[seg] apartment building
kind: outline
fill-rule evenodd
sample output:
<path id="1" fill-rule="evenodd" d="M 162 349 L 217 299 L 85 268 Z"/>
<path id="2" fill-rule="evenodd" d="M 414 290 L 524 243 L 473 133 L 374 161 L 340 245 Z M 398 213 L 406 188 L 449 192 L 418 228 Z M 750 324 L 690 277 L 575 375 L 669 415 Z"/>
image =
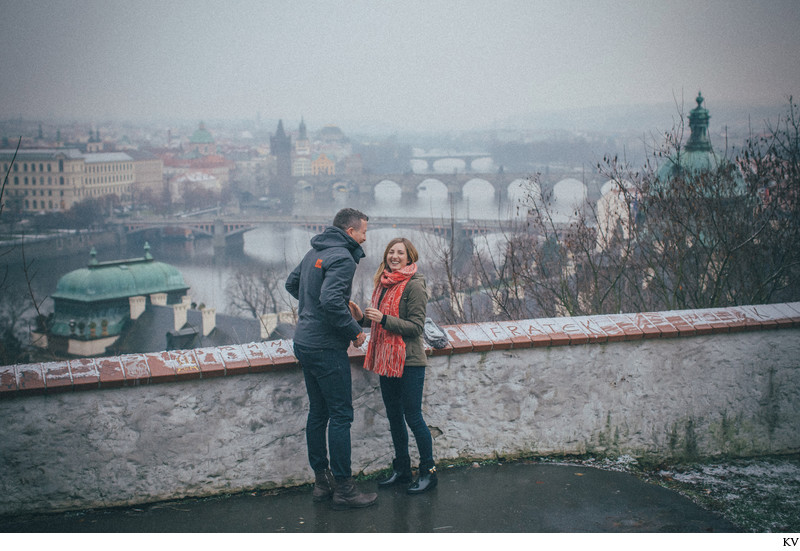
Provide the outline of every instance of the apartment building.
<path id="1" fill-rule="evenodd" d="M 75 148 L 53 149 L 0 150 L 0 165 L 8 179 L 3 199 L 4 206 L 13 211 L 31 213 L 61 211 L 69 210 L 75 204 L 87 199 L 96 199 L 111 195 L 117 196 L 121 205 L 130 205 L 137 182 L 136 164 L 146 163 L 148 167 L 137 172 L 140 176 L 145 173 L 148 179 L 157 180 L 152 170 L 160 170 L 161 162 L 157 160 L 157 167 L 152 165 L 152 159 L 135 161 L 129 154 L 119 152 L 101 153 L 83 153 Z"/>
<path id="2" fill-rule="evenodd" d="M 90 198 L 94 199 L 115 194 L 123 205 L 130 205 L 132 196 L 132 190 L 134 182 L 134 168 L 133 159 L 125 153 L 114 152 L 116 153 L 90 153 L 84 154 L 84 185 L 79 191 L 79 198 L 84 199 Z"/>
<path id="3" fill-rule="evenodd" d="M 335 175 L 335 162 L 327 157 L 323 152 L 317 156 L 311 163 L 311 174 L 315 176 L 320 175 Z"/>
<path id="4" fill-rule="evenodd" d="M 129 150 L 124 152 L 133 159 L 134 171 L 134 200 L 144 194 L 150 194 L 154 197 L 160 197 L 164 190 L 164 164 L 161 158 L 149 152 L 134 150 Z"/>
<path id="5" fill-rule="evenodd" d="M 8 178 L 3 198 L 4 208 L 22 212 L 66 211 L 82 199 L 80 194 L 84 187 L 85 163 L 84 155 L 77 149 L 33 149 L 16 151 L 12 150 L 0 150 L 0 162 L 4 173 Z"/>

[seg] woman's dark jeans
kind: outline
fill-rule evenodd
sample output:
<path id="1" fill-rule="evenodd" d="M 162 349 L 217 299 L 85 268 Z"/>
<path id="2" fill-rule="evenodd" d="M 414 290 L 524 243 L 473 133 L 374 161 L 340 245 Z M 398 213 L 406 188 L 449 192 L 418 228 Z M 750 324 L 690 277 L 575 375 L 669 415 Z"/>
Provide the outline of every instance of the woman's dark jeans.
<path id="1" fill-rule="evenodd" d="M 414 435 L 420 456 L 420 470 L 423 471 L 434 466 L 432 438 L 421 411 L 425 372 L 425 366 L 405 366 L 402 378 L 380 376 L 380 386 L 385 407 L 390 426 L 390 430 L 395 451 L 395 456 L 398 461 L 409 460 L 407 423 Z"/>
<path id="2" fill-rule="evenodd" d="M 295 355 L 302 367 L 309 401 L 309 410 L 306 427 L 306 434 L 309 463 L 315 472 L 324 471 L 329 466 L 326 442 L 326 428 L 330 452 L 330 469 L 336 478 L 346 478 L 351 476 L 351 444 L 350 429 L 353 421 L 352 386 L 349 357 L 346 350 L 306 348 L 295 343 L 294 348 Z"/>

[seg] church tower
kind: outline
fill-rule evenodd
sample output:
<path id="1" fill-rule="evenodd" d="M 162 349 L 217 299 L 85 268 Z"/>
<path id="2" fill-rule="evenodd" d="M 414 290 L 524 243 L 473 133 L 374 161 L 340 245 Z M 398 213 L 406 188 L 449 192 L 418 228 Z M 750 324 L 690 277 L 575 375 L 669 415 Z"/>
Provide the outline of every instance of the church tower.
<path id="1" fill-rule="evenodd" d="M 691 133 L 690 137 L 685 146 L 685 150 L 690 152 L 694 151 L 709 152 L 714 152 L 709 140 L 708 129 L 710 116 L 708 110 L 702 106 L 704 99 L 699 92 L 696 99 L 697 107 L 690 112 L 689 123 Z"/>
<path id="2" fill-rule="evenodd" d="M 291 139 L 285 132 L 282 120 L 280 120 L 275 135 L 270 138 L 271 154 L 276 158 L 276 168 L 274 182 L 271 192 L 272 195 L 278 198 L 285 204 L 291 204 L 294 193 L 292 177 L 291 162 L 292 148 Z"/>
<path id="3" fill-rule="evenodd" d="M 310 142 L 307 136 L 307 132 L 305 123 L 303 118 L 301 116 L 301 122 L 299 128 L 299 133 L 297 141 L 295 145 L 295 154 L 299 156 L 307 156 L 311 154 L 310 147 Z"/>
<path id="4" fill-rule="evenodd" d="M 310 140 L 308 139 L 306 126 L 302 117 L 300 122 L 298 138 L 295 143 L 294 155 L 292 165 L 292 175 L 296 177 L 303 177 L 311 174 L 311 149 Z"/>
<path id="5" fill-rule="evenodd" d="M 716 154 L 710 140 L 708 130 L 710 117 L 709 112 L 703 105 L 705 99 L 699 91 L 696 100 L 696 107 L 690 111 L 689 117 L 690 137 L 682 148 L 678 147 L 675 152 L 666 159 L 657 170 L 656 181 L 652 187 L 654 193 L 666 188 L 674 178 L 698 178 L 702 173 L 715 172 L 728 165 L 730 161 L 723 157 Z M 739 172 L 734 170 L 733 177 L 733 185 L 728 192 L 734 196 L 744 194 L 744 181 Z"/>

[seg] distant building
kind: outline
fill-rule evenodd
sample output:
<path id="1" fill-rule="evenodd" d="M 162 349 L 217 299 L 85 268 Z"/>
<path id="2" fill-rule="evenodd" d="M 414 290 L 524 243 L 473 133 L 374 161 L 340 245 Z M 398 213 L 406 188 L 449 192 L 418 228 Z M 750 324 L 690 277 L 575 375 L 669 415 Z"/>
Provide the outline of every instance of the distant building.
<path id="1" fill-rule="evenodd" d="M 198 190 L 203 190 L 221 193 L 222 189 L 222 182 L 207 171 L 197 171 L 188 171 L 177 174 L 170 179 L 168 184 L 171 202 L 175 203 L 179 203 L 183 201 L 186 194 Z"/>
<path id="2" fill-rule="evenodd" d="M 84 198 L 91 198 L 95 199 L 105 196 L 116 195 L 121 203 L 130 206 L 134 181 L 134 166 L 133 159 L 126 153 L 86 153 L 84 157 L 85 163 L 84 167 L 85 173 L 83 188 L 79 194 Z"/>
<path id="3" fill-rule="evenodd" d="M 349 139 L 338 126 L 332 125 L 325 125 L 317 134 L 316 140 L 313 146 L 314 153 L 323 153 L 335 162 L 341 161 L 352 155 L 352 145 Z"/>
<path id="4" fill-rule="evenodd" d="M 248 193 L 256 197 L 264 196 L 267 192 L 268 176 L 272 160 L 269 155 L 258 147 L 243 149 L 237 149 L 226 153 L 226 158 L 234 162 L 234 167 L 231 171 L 231 183 L 235 185 L 236 192 Z"/>
<path id="5" fill-rule="evenodd" d="M 149 152 L 134 150 L 125 151 L 133 160 L 134 177 L 133 194 L 133 203 L 144 194 L 151 194 L 154 199 L 160 198 L 164 191 L 164 163 L 160 158 Z"/>
<path id="6" fill-rule="evenodd" d="M 186 199 L 183 195 L 183 189 L 193 189 L 186 184 L 194 183 L 203 188 L 217 192 L 227 189 L 230 182 L 230 175 L 236 164 L 233 160 L 229 160 L 219 153 L 214 138 L 202 121 L 198 128 L 192 135 L 182 151 L 165 151 L 159 154 L 163 164 L 164 177 L 172 202 L 182 202 Z"/>
<path id="7" fill-rule="evenodd" d="M 93 136 L 90 132 L 90 138 L 86 144 L 85 149 L 86 153 L 99 153 L 104 151 L 104 142 L 100 138 L 100 133 L 98 129 Z"/>
<path id="8" fill-rule="evenodd" d="M 13 211 L 29 213 L 67 211 L 80 201 L 116 195 L 121 205 L 130 205 L 137 182 L 136 162 L 129 154 L 118 152 L 84 153 L 74 148 L 55 148 L 51 149 L 0 150 L 0 166 L 10 175 L 3 199 L 5 207 Z"/>
<path id="9" fill-rule="evenodd" d="M 298 137 L 295 143 L 295 156 L 310 156 L 311 152 L 311 146 L 310 141 L 307 135 L 307 129 L 302 116 L 298 132 Z"/>
<path id="10" fill-rule="evenodd" d="M 42 212 L 67 210 L 82 199 L 86 162 L 82 153 L 77 149 L 35 149 L 15 151 L 11 149 L 0 150 L 0 160 L 4 174 L 9 175 L 3 199 L 4 207 L 16 212 Z"/>
<path id="11" fill-rule="evenodd" d="M 3 199 L 4 207 L 12 211 L 26 213 L 67 211 L 81 201 L 115 195 L 121 205 L 128 206 L 132 204 L 134 193 L 141 189 L 154 188 L 163 189 L 163 164 L 159 158 L 137 152 L 84 153 L 74 148 L 64 149 L 23 149 L 16 152 L 11 149 L 0 150 L 0 165 L 9 176 Z"/>
<path id="12" fill-rule="evenodd" d="M 217 148 L 213 136 L 206 128 L 204 123 L 200 122 L 198 129 L 193 133 L 189 140 L 188 149 L 189 152 L 195 152 L 202 156 L 212 155 L 217 153 Z"/>
<path id="13" fill-rule="evenodd" d="M 302 156 L 304 157 L 295 157 L 292 162 L 292 176 L 299 177 L 308 176 L 312 174 L 312 162 L 310 157 Z"/>
<path id="14" fill-rule="evenodd" d="M 311 174 L 315 176 L 320 175 L 335 175 L 335 162 L 327 157 L 323 152 L 315 158 L 311 163 Z"/>
<path id="15" fill-rule="evenodd" d="M 278 127 L 274 136 L 270 138 L 271 153 L 276 159 L 275 167 L 274 184 L 271 190 L 271 194 L 278 198 L 287 201 L 291 201 L 294 196 L 294 189 L 292 175 L 292 163 L 291 158 L 292 152 L 291 139 L 285 132 L 282 120 L 279 120 Z"/>
<path id="16" fill-rule="evenodd" d="M 307 134 L 306 126 L 302 117 L 299 129 L 298 137 L 295 143 L 295 147 L 292 162 L 292 175 L 296 177 L 301 177 L 310 175 L 312 170 L 311 157 L 311 144 Z"/>

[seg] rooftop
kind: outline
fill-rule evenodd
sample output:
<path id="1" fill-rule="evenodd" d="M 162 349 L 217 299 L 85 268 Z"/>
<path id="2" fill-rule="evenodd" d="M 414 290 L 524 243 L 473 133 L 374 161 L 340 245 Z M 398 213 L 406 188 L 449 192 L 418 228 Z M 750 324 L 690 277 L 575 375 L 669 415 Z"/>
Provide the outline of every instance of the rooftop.
<path id="1" fill-rule="evenodd" d="M 61 156 L 71 159 L 79 159 L 86 156 L 80 150 L 73 148 L 46 148 L 44 149 L 22 149 L 18 150 L 12 149 L 0 149 L 0 159 L 9 161 L 16 155 L 16 160 L 27 160 L 32 158 L 46 160 L 55 160 Z"/>
<path id="2" fill-rule="evenodd" d="M 126 153 L 118 152 L 110 152 L 108 153 L 88 153 L 83 155 L 86 163 L 120 162 L 133 161 L 132 157 Z"/>
<path id="3" fill-rule="evenodd" d="M 59 279 L 56 292 L 51 296 L 55 299 L 63 299 L 82 302 L 91 302 L 182 290 L 189 288 L 179 270 L 171 265 L 155 261 L 149 252 L 149 245 L 145 244 L 145 257 L 107 262 L 97 262 L 96 257 L 97 253 L 93 248 L 90 253 L 91 259 L 88 266 L 68 273 Z"/>

